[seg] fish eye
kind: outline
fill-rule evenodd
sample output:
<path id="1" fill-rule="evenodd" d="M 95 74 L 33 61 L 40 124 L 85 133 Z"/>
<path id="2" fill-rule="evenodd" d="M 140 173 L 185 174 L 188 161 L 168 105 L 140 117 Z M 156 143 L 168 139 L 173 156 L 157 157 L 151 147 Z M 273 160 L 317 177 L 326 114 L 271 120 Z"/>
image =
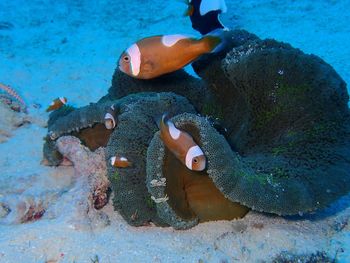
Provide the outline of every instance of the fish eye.
<path id="1" fill-rule="evenodd" d="M 195 158 L 193 159 L 194 163 L 197 163 L 199 161 L 197 160 L 199 159 Z"/>
<path id="2" fill-rule="evenodd" d="M 129 62 L 130 60 L 129 56 L 124 56 L 123 59 L 125 62 Z"/>

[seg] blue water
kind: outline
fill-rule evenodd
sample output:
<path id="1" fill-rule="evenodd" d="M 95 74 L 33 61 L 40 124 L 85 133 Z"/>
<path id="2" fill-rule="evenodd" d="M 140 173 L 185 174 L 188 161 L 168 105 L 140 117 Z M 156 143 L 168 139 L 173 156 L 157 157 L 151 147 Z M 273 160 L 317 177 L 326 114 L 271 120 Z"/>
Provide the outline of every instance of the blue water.
<path id="1" fill-rule="evenodd" d="M 200 36 L 192 29 L 188 18 L 181 16 L 186 9 L 182 1 L 104 0 L 100 1 L 82 0 L 11 0 L 0 0 L 0 83 L 8 85 L 15 89 L 27 103 L 30 114 L 36 118 L 47 119 L 47 114 L 43 111 L 53 98 L 65 95 L 73 105 L 80 106 L 96 101 L 107 93 L 118 58 L 122 51 L 140 38 L 160 34 L 189 34 Z M 321 0 L 317 1 L 305 0 L 296 1 L 256 0 L 248 0 L 240 1 L 226 0 L 228 12 L 222 15 L 222 22 L 230 29 L 245 29 L 262 38 L 273 38 L 290 44 L 306 53 L 317 55 L 333 66 L 346 83 L 350 84 L 350 26 L 350 0 Z M 69 250 L 64 244 L 65 232 L 57 234 L 59 242 L 46 248 L 38 241 L 40 231 L 50 231 L 50 221 L 45 221 L 43 229 L 37 221 L 32 227 L 40 229 L 30 237 L 20 234 L 33 228 L 29 225 L 12 226 L 14 231 L 8 226 L 0 226 L 0 262 L 43 262 L 50 259 L 43 256 L 45 249 L 48 255 L 58 254 L 63 248 L 75 256 L 57 257 L 59 262 L 86 262 L 95 254 L 100 253 L 102 259 L 107 258 L 108 250 L 103 246 L 117 235 L 128 235 L 128 231 L 134 231 L 133 236 L 120 246 L 123 260 L 136 260 L 137 262 L 158 261 L 151 252 L 144 259 L 141 254 L 152 249 L 146 246 L 149 237 L 155 239 L 164 234 L 172 247 L 182 248 L 172 239 L 183 241 L 199 235 L 200 231 L 179 236 L 170 230 L 164 233 L 154 231 L 148 237 L 144 232 L 139 240 L 137 230 L 130 230 L 119 217 L 121 232 L 109 232 L 96 234 L 108 236 L 107 240 L 85 233 L 72 234 L 67 244 L 78 243 L 81 234 L 83 249 Z M 42 182 L 42 176 L 54 172 L 46 169 L 37 172 L 40 166 L 42 138 L 46 133 L 46 129 L 39 125 L 39 121 L 31 126 L 24 126 L 14 131 L 8 142 L 0 143 L 0 154 L 3 178 L 0 182 L 0 198 L 11 188 L 30 188 L 30 193 L 41 190 L 46 185 L 53 187 L 54 183 Z M 197 243 L 187 251 L 191 256 L 179 259 L 171 248 L 162 255 L 159 249 L 159 262 L 196 262 L 203 252 L 208 254 L 206 262 L 218 262 L 222 260 L 237 262 L 232 255 L 239 257 L 244 262 L 253 262 L 253 257 L 230 251 L 230 239 L 218 249 L 205 239 L 205 237 L 196 239 Z M 341 262 L 350 262 L 349 209 L 349 198 L 344 198 L 327 210 L 327 214 L 340 215 L 345 223 L 340 232 L 324 241 L 330 255 L 335 256 Z M 32 176 L 36 179 L 36 171 L 39 175 L 40 186 L 34 186 L 25 180 Z M 257 245 L 249 247 L 253 253 L 260 253 Z M 34 239 L 41 247 L 32 247 L 29 240 Z M 242 252 L 249 240 L 246 236 L 242 243 Z M 232 225 L 224 225 L 225 231 L 231 232 Z M 133 257 L 126 253 L 127 249 L 137 255 Z M 46 234 L 44 236 L 54 243 L 55 239 Z M 1 229 L 7 232 L 7 236 L 1 236 Z M 95 240 L 90 247 L 89 238 Z M 19 187 L 17 183 L 18 178 L 22 180 Z M 133 251 L 133 246 L 137 247 L 140 251 Z M 279 242 L 277 237 L 270 242 Z M 18 149 L 22 144 L 24 152 Z M 118 244 L 114 244 L 115 249 L 118 250 Z M 21 260 L 17 261 L 16 252 Z M 56 222 L 55 227 L 61 225 Z M 316 219 L 310 216 L 311 221 Z"/>

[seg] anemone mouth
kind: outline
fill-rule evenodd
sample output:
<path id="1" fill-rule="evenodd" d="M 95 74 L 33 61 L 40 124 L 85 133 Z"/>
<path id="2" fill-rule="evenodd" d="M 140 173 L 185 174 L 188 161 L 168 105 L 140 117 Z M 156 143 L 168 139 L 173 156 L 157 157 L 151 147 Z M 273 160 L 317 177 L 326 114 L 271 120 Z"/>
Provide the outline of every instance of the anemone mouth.
<path id="1" fill-rule="evenodd" d="M 107 129 L 104 124 L 100 123 L 96 123 L 90 127 L 83 128 L 76 131 L 71 134 L 72 135 L 79 138 L 84 145 L 88 147 L 91 151 L 94 151 L 100 147 L 106 147 L 111 134 L 113 131 L 113 129 Z"/>
<path id="2" fill-rule="evenodd" d="M 104 124 L 104 116 L 108 108 L 113 105 L 114 101 L 107 101 L 102 104 L 93 104 L 77 109 L 66 105 L 59 109 L 50 113 L 50 117 L 48 123 L 48 134 L 45 138 L 45 143 L 43 148 L 44 158 L 49 166 L 55 166 L 60 165 L 63 157 L 58 151 L 56 145 L 56 141 L 60 136 L 70 135 L 79 138 L 82 143 L 92 151 L 94 151 L 100 147 L 106 147 L 109 139 L 114 129 L 108 130 Z"/>
<path id="3" fill-rule="evenodd" d="M 95 151 L 97 149 L 101 147 L 106 147 L 109 139 L 114 129 L 108 130 L 103 123 L 95 123 L 84 127 L 71 129 L 66 132 L 52 131 L 49 132 L 47 137 L 45 137 L 45 143 L 43 149 L 45 164 L 49 166 L 57 166 L 61 164 L 64 159 L 62 155 L 58 150 L 56 146 L 56 140 L 62 136 L 69 135 L 76 137 L 80 140 L 82 144 L 89 148 L 91 151 Z"/>
<path id="4" fill-rule="evenodd" d="M 186 167 L 166 148 L 163 166 L 163 173 L 166 179 L 165 195 L 169 197 L 168 203 L 178 216 L 187 221 L 196 219 L 200 222 L 219 220 L 230 220 L 243 217 L 248 212 L 248 208 L 227 199 L 217 188 L 205 170 L 200 172 L 190 170 Z"/>

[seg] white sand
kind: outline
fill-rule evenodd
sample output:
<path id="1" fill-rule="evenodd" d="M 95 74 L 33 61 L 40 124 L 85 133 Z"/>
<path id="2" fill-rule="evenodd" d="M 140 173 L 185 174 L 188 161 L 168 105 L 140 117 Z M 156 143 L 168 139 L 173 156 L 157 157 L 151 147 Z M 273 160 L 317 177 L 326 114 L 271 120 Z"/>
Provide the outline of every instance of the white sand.
<path id="1" fill-rule="evenodd" d="M 74 206 L 74 194 L 78 192 L 71 167 L 52 168 L 41 166 L 43 138 L 47 131 L 38 120 L 12 132 L 13 137 L 0 145 L 0 200 L 6 200 L 14 206 L 21 201 L 39 203 L 44 200 L 49 203 L 50 208 L 44 218 L 33 223 L 15 224 L 16 218 L 10 217 L 0 218 L 0 262 L 89 262 L 97 256 L 100 262 L 197 262 L 201 259 L 205 262 L 256 262 L 260 260 L 269 260 L 283 250 L 298 254 L 324 251 L 341 262 L 350 262 L 350 195 L 342 199 L 325 212 L 300 220 L 291 220 L 252 213 L 240 221 L 204 223 L 188 231 L 176 231 L 171 228 L 146 227 L 136 228 L 128 226 L 109 203 L 103 210 L 111 219 L 110 226 L 98 225 L 89 221 Z M 122 50 L 138 38 L 155 34 L 174 33 L 193 33 L 187 20 L 180 16 L 185 8 L 181 1 L 174 1 L 171 6 L 165 1 L 134 1 L 132 6 L 129 0 L 106 1 L 72 1 L 17 0 L 13 1 L 0 1 L 0 21 L 12 22 L 14 29 L 0 31 L 0 82 L 14 87 L 28 101 L 30 115 L 36 119 L 47 119 L 45 108 L 53 98 L 64 95 L 72 104 L 80 106 L 97 100 L 107 92 L 117 59 Z M 275 1 L 260 0 L 226 1 L 230 12 L 222 19 L 231 27 L 237 26 L 245 28 L 263 38 L 271 37 L 288 42 L 306 52 L 318 55 L 334 66 L 346 82 L 350 84 L 350 49 L 348 45 L 350 1 Z M 40 109 L 33 109 L 34 102 L 44 106 Z"/>

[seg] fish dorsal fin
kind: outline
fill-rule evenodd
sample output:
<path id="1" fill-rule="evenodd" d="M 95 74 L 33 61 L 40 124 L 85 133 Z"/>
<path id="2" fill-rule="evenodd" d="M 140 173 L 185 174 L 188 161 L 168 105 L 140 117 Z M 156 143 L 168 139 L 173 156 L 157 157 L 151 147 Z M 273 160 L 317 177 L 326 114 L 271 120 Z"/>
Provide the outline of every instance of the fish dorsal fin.
<path id="1" fill-rule="evenodd" d="M 59 97 L 59 100 L 63 103 L 61 104 L 66 104 L 67 103 L 67 99 L 64 97 Z"/>
<path id="2" fill-rule="evenodd" d="M 201 4 L 200 5 L 200 14 L 203 16 L 209 12 L 212 11 L 220 10 L 224 14 L 227 10 L 226 4 L 224 0 L 202 0 Z"/>
<path id="3" fill-rule="evenodd" d="M 173 46 L 179 41 L 183 39 L 189 38 L 189 36 L 178 34 L 175 34 L 171 35 L 164 35 L 161 40 L 163 45 L 167 47 L 171 47 Z"/>

